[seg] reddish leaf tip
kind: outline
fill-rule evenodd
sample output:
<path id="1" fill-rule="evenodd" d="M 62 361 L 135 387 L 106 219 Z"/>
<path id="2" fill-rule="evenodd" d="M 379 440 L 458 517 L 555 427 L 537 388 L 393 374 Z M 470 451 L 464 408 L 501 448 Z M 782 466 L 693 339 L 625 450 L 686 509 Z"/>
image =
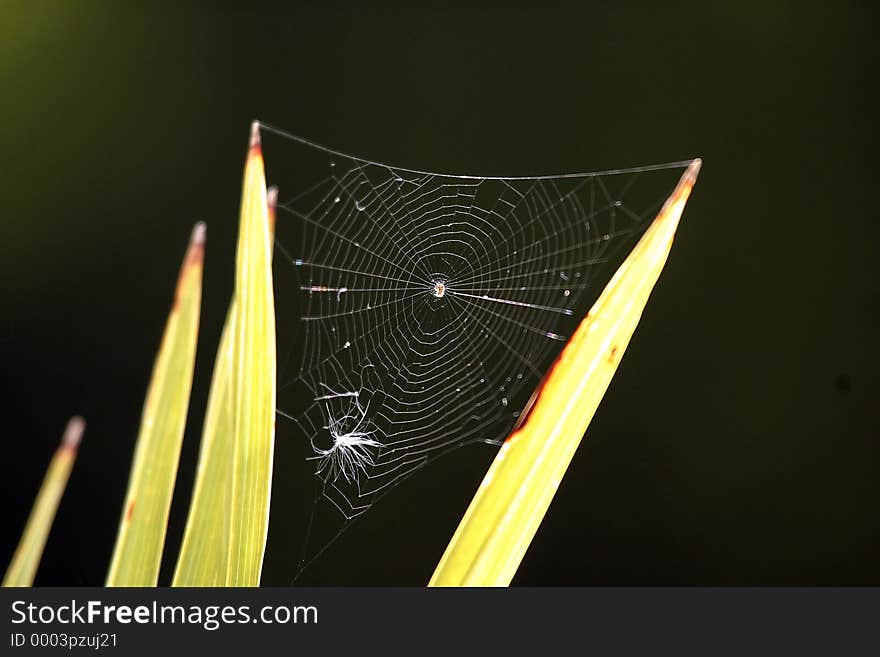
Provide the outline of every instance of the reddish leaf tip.
<path id="1" fill-rule="evenodd" d="M 206 223 L 201 221 L 196 223 L 191 234 L 190 245 L 196 247 L 203 247 L 206 240 Z"/>
<path id="2" fill-rule="evenodd" d="M 85 426 L 85 420 L 80 416 L 74 416 L 69 419 L 62 437 L 61 446 L 66 449 L 73 451 L 77 449 L 81 441 Z"/>
<path id="3" fill-rule="evenodd" d="M 179 280 L 182 281 L 185 272 L 189 267 L 202 263 L 204 256 L 204 250 L 206 238 L 206 224 L 200 221 L 196 223 L 192 231 L 190 240 L 181 270 Z"/>
<path id="4" fill-rule="evenodd" d="M 687 168 L 683 177 L 687 179 L 692 186 L 695 182 L 701 168 L 702 162 L 701 158 L 698 157 L 691 161 L 691 162 Z"/>
<path id="5" fill-rule="evenodd" d="M 253 121 L 251 125 L 249 148 L 253 150 L 256 149 L 260 149 L 261 145 L 260 129 L 260 125 L 259 121 Z"/>

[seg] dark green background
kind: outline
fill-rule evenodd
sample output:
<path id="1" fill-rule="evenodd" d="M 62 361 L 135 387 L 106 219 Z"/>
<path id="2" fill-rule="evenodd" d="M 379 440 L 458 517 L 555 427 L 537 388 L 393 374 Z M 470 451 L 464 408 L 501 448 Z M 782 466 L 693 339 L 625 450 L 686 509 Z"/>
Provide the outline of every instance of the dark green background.
<path id="1" fill-rule="evenodd" d="M 877 277 L 876 111 L 869 101 L 876 85 L 875 17 L 860 3 L 650 3 L 609 8 L 592 3 L 450 8 L 411 2 L 376 10 L 333 3 L 225 10 L 196 5 L 75 2 L 4 2 L 0 6 L 0 261 L 2 268 L 3 529 L 0 563 L 10 557 L 42 472 L 68 416 L 79 412 L 89 420 L 86 437 L 38 578 L 38 584 L 100 584 L 109 561 L 145 388 L 187 237 L 195 219 L 209 223 L 203 319 L 193 397 L 168 546 L 176 554 L 187 502 L 213 357 L 229 298 L 241 171 L 249 121 L 256 118 L 363 157 L 431 170 L 520 174 L 607 169 L 701 156 L 705 164 L 670 259 L 625 359 L 514 582 L 518 584 L 879 584 Z M 428 579 L 493 452 L 473 446 L 419 472 L 373 509 L 301 581 L 331 584 L 422 584 Z M 286 428 L 278 434 L 278 465 L 265 582 L 286 584 L 292 575 L 303 529 L 300 503 L 307 490 L 301 437 Z M 294 298 L 279 298 L 278 306 L 295 313 Z"/>

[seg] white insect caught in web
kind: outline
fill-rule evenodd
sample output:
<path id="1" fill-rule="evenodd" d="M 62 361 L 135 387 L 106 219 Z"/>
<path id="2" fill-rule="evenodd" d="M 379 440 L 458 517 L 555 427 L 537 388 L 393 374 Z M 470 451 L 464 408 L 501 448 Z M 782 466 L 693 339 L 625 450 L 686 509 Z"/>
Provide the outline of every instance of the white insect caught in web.
<path id="1" fill-rule="evenodd" d="M 308 439 L 320 493 L 348 520 L 362 514 L 382 495 L 438 455 L 474 442 L 497 444 L 506 437 L 567 338 L 668 195 L 688 161 L 595 173 L 513 177 L 437 174 L 381 164 L 331 150 L 263 124 L 264 134 L 275 136 L 294 153 L 277 183 L 289 195 L 279 203 L 279 227 L 287 226 L 289 238 L 278 235 L 279 266 L 295 269 L 302 298 L 298 369 L 291 378 L 307 387 L 312 401 L 301 413 L 278 413 L 296 422 Z"/>

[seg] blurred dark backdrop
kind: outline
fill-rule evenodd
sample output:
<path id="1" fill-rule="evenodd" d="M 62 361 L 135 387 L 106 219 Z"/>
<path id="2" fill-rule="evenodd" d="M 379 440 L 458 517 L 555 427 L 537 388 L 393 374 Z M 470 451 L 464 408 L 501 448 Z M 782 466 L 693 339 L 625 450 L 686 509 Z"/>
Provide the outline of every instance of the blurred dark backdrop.
<path id="1" fill-rule="evenodd" d="M 229 298 L 242 165 L 249 122 L 257 118 L 351 153 L 428 170 L 520 174 L 607 169 L 701 156 L 705 163 L 669 262 L 624 361 L 514 582 L 520 584 L 879 584 L 877 277 L 876 112 L 868 102 L 876 84 L 875 18 L 864 3 L 682 3 L 535 5 L 524 11 L 508 3 L 486 8 L 405 3 L 379 10 L 330 2 L 222 10 L 205 5 L 22 1 L 0 3 L 0 96 L 3 412 L 2 532 L 0 565 L 10 558 L 42 474 L 68 416 L 81 412 L 89 421 L 84 443 L 38 576 L 38 584 L 101 584 L 113 544 L 146 385 L 191 224 L 204 219 L 209 227 L 201 342 L 167 551 L 176 554 L 185 514 L 213 357 Z M 321 584 L 421 584 L 427 581 L 492 455 L 490 448 L 472 446 L 418 473 L 368 513 L 301 581 Z M 301 541 L 302 439 L 286 427 L 280 434 L 265 582 L 289 582 Z M 166 558 L 162 581 L 168 582 L 173 559 Z M 287 313 L 296 300 L 280 298 Z"/>

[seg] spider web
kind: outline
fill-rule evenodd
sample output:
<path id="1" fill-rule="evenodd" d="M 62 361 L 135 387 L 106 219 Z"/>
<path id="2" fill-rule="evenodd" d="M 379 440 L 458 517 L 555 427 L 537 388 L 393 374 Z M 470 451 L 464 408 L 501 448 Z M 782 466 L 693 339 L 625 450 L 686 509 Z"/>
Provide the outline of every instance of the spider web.
<path id="1" fill-rule="evenodd" d="M 277 267 L 295 271 L 301 311 L 296 353 L 291 354 L 292 383 L 304 385 L 309 399 L 301 413 L 279 411 L 279 416 L 295 422 L 307 440 L 318 493 L 339 515 L 343 529 L 393 487 L 442 453 L 475 442 L 498 445 L 511 431 L 534 390 L 564 343 L 670 192 L 688 161 L 604 172 L 525 177 L 447 175 L 390 166 L 343 154 L 263 124 L 263 133 L 280 138 L 268 157 L 270 178 L 280 184 Z"/>

